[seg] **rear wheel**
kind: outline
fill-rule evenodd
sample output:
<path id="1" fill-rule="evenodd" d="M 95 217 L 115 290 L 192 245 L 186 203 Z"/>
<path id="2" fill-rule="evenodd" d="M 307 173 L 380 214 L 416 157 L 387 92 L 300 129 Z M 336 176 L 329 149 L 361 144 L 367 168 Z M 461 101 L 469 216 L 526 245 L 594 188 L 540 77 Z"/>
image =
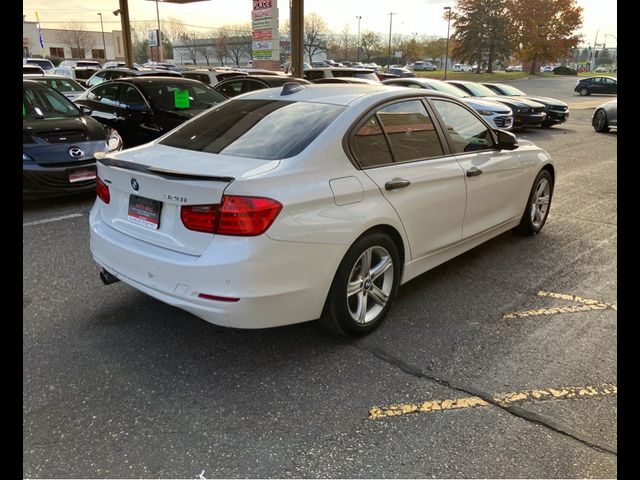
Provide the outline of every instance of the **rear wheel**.
<path id="1" fill-rule="evenodd" d="M 528 202 L 520 223 L 516 228 L 517 232 L 524 235 L 535 235 L 540 232 L 544 225 L 548 216 L 553 192 L 553 182 L 550 173 L 546 170 L 541 170 L 534 181 L 529 197 Z"/>
<path id="2" fill-rule="evenodd" d="M 338 269 L 329 292 L 321 320 L 321 324 L 340 336 L 362 336 L 372 331 L 380 325 L 390 309 L 399 285 L 401 267 L 398 249 L 393 241 L 385 233 L 375 232 L 359 238 L 347 252 Z"/>
<path id="3" fill-rule="evenodd" d="M 583 87 L 582 87 L 579 92 L 580 95 L 582 96 L 586 96 L 590 94 L 589 90 L 587 88 Z"/>
<path id="4" fill-rule="evenodd" d="M 606 112 L 602 109 L 599 109 L 594 115 L 592 124 L 596 132 L 608 132 L 611 130 L 608 126 L 608 121 Z"/>

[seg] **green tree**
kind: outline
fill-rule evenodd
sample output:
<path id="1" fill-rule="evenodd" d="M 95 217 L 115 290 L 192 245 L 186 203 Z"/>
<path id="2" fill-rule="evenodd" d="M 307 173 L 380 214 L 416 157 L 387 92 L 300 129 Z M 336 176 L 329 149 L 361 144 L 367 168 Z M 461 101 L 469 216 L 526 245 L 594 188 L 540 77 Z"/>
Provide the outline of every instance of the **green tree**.
<path id="1" fill-rule="evenodd" d="M 478 64 L 478 74 L 482 65 L 487 65 L 487 71 L 491 74 L 494 61 L 507 59 L 512 52 L 512 25 L 507 7 L 509 0 L 457 0 L 456 11 L 451 13 L 455 32 L 452 37 L 457 42 L 452 52 L 452 56 L 465 62 Z"/>
<path id="2" fill-rule="evenodd" d="M 529 0 L 525 2 L 520 0 L 508 0 L 508 11 L 514 23 L 514 33 L 516 40 L 516 56 L 525 63 L 530 63 L 530 74 L 535 73 L 539 63 L 552 62 L 567 55 L 571 48 L 578 44 L 580 37 L 576 32 L 582 25 L 582 15 L 583 9 L 577 5 L 576 0 Z"/>

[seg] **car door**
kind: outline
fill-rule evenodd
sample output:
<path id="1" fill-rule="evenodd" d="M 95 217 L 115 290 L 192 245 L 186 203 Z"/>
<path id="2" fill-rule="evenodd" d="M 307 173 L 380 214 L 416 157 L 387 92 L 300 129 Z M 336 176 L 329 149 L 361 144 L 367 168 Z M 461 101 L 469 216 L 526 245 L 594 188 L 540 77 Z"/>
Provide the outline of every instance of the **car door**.
<path id="1" fill-rule="evenodd" d="M 522 186 L 524 169 L 516 151 L 502 151 L 495 148 L 495 140 L 490 128 L 468 108 L 443 98 L 430 100 L 438 114 L 446 131 L 446 136 L 451 150 L 454 154 L 463 170 L 466 187 L 466 206 L 462 234 L 465 239 L 488 230 L 521 215 L 523 207 L 517 202 Z"/>
<path id="2" fill-rule="evenodd" d="M 589 86 L 589 90 L 591 94 L 601 94 L 606 93 L 605 90 L 605 85 L 603 81 L 604 79 L 601 77 L 597 77 L 592 79 L 591 78 L 591 82 Z"/>
<path id="3" fill-rule="evenodd" d="M 422 100 L 416 98 L 397 101 L 378 108 L 356 126 L 350 140 L 350 150 L 366 175 L 376 183 L 384 196 L 398 213 L 404 227 L 410 245 L 412 258 L 416 259 L 460 241 L 466 200 L 466 192 L 464 174 L 455 156 L 451 155 Z"/>
<path id="4" fill-rule="evenodd" d="M 603 78 L 604 84 L 603 91 L 604 89 L 603 93 L 612 94 L 617 94 L 617 81 L 609 78 Z"/>
<path id="5" fill-rule="evenodd" d="M 122 118 L 119 122 L 117 129 L 123 139 L 125 148 L 148 142 L 153 140 L 162 134 L 165 131 L 154 121 L 152 111 L 150 107 L 139 90 L 134 85 L 125 83 L 120 83 L 117 95 L 118 104 L 119 108 L 118 112 Z"/>

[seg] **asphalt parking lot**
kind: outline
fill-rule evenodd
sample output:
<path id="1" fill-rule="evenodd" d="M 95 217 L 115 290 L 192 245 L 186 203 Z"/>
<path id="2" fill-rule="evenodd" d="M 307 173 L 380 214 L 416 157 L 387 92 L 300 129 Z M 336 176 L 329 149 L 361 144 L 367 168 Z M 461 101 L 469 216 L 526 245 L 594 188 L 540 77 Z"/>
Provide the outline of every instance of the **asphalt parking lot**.
<path id="1" fill-rule="evenodd" d="M 548 129 L 531 129 L 517 135 L 547 149 L 555 159 L 558 175 L 549 219 L 540 236 L 524 238 L 508 232 L 421 276 L 402 287 L 386 323 L 367 338 L 351 341 L 334 338 L 310 323 L 268 330 L 244 331 L 217 327 L 146 296 L 121 282 L 104 287 L 89 253 L 88 217 L 93 195 L 24 203 L 23 218 L 23 477 L 152 477 L 207 478 L 256 477 L 427 478 L 431 477 L 562 478 L 612 478 L 617 476 L 616 253 L 617 133 L 597 134 L 589 124 L 594 106 L 612 98 L 569 95 L 576 79 L 541 79 L 513 83 L 528 93 L 569 100 L 572 115 L 567 123 Z"/>

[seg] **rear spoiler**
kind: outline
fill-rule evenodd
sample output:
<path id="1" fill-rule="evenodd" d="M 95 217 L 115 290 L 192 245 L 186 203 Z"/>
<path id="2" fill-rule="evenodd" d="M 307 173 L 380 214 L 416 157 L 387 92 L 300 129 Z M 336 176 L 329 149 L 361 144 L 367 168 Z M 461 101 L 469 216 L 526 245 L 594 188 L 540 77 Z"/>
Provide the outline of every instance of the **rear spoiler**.
<path id="1" fill-rule="evenodd" d="M 166 169 L 151 167 L 146 165 L 134 163 L 107 157 L 100 155 L 96 155 L 96 160 L 103 165 L 113 167 L 156 175 L 169 180 L 192 180 L 213 181 L 217 181 L 229 183 L 235 180 L 235 177 L 208 175 L 197 175 Z"/>

